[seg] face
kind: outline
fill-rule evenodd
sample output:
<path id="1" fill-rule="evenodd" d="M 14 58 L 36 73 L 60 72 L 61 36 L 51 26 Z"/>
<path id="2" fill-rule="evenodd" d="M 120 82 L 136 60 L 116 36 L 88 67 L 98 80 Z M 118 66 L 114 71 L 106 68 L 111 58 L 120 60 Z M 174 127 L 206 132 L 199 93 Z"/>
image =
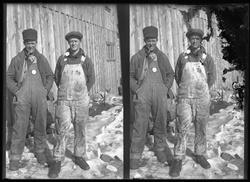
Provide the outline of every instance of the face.
<path id="1" fill-rule="evenodd" d="M 74 52 L 79 50 L 80 46 L 80 40 L 76 38 L 70 38 L 68 42 L 71 50 L 72 51 Z"/>
<path id="2" fill-rule="evenodd" d="M 201 45 L 201 41 L 202 41 L 201 37 L 197 36 L 198 35 L 194 35 L 189 38 L 191 45 L 192 48 L 195 49 L 199 48 Z"/>
<path id="3" fill-rule="evenodd" d="M 29 53 L 34 53 L 32 52 L 36 49 L 37 41 L 26 41 L 24 42 L 25 48 Z"/>
<path id="4" fill-rule="evenodd" d="M 156 38 L 149 38 L 144 40 L 146 44 L 146 47 L 151 51 L 155 49 L 158 39 Z"/>

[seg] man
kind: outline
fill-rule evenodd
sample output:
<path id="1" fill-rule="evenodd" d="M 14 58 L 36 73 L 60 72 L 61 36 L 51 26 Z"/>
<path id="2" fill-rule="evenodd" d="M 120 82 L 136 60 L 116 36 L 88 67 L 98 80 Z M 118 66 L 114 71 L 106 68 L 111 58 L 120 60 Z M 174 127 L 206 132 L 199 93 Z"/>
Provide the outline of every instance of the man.
<path id="1" fill-rule="evenodd" d="M 24 148 L 27 128 L 29 124 L 29 120 L 30 114 L 34 119 L 34 150 L 38 163 L 43 164 L 47 162 L 45 154 L 45 150 L 47 146 L 46 136 L 47 110 L 47 95 L 52 87 L 53 83 L 53 73 L 47 60 L 43 55 L 36 50 L 37 40 L 37 31 L 33 29 L 27 29 L 22 32 L 25 48 L 12 59 L 7 71 L 6 82 L 8 89 L 14 94 L 13 105 L 14 103 L 15 120 L 13 126 L 10 154 L 10 170 L 15 171 L 19 169 L 19 164 Z"/>
<path id="2" fill-rule="evenodd" d="M 151 113 L 154 120 L 154 145 L 158 161 L 162 163 L 167 162 L 167 157 L 165 151 L 167 145 L 166 141 L 167 107 L 167 94 L 173 83 L 174 77 L 174 72 L 166 55 L 156 47 L 158 39 L 158 29 L 153 26 L 148 26 L 143 29 L 144 41 L 147 44 L 131 58 L 130 65 L 130 88 L 134 95 L 133 98 L 135 113 L 135 120 L 133 126 L 131 145 L 131 154 L 130 169 L 138 169 L 140 166 L 140 161 L 143 152 L 149 124 L 149 114 Z"/>
<path id="3" fill-rule="evenodd" d="M 207 149 L 206 142 L 206 127 L 209 115 L 210 99 L 209 89 L 211 88 L 215 81 L 216 77 L 216 72 L 213 60 L 211 56 L 207 54 L 204 48 L 201 44 L 204 32 L 199 29 L 190 29 L 186 35 L 189 40 L 191 44 L 185 52 L 181 53 L 177 61 L 175 71 L 175 75 L 176 81 L 178 85 L 177 102 L 177 110 L 176 137 L 177 141 L 174 147 L 174 157 L 175 159 L 172 168 L 170 171 L 170 176 L 178 177 L 182 167 L 182 160 L 185 156 L 186 149 L 186 145 L 188 140 L 188 135 L 191 124 L 194 122 L 195 129 L 194 152 L 196 156 L 196 162 L 206 169 L 211 167 L 209 163 L 205 158 Z"/>
<path id="4" fill-rule="evenodd" d="M 68 33 L 65 37 L 70 47 L 66 52 L 66 53 L 60 56 L 57 62 L 55 70 L 55 82 L 58 88 L 57 100 L 56 117 L 56 126 L 57 140 L 54 146 L 53 153 L 53 163 L 49 173 L 49 178 L 57 178 L 61 170 L 61 162 L 64 158 L 66 149 L 66 144 L 69 133 L 71 122 L 73 123 L 75 136 L 74 141 L 74 150 L 75 160 L 76 164 L 80 166 L 83 170 L 87 170 L 90 168 L 86 161 L 86 157 L 85 126 L 88 118 L 89 110 L 89 103 L 90 99 L 88 93 L 92 87 L 95 81 L 95 77 L 94 66 L 90 58 L 85 55 L 84 51 L 80 48 L 80 44 L 83 36 L 79 31 L 73 31 Z"/>

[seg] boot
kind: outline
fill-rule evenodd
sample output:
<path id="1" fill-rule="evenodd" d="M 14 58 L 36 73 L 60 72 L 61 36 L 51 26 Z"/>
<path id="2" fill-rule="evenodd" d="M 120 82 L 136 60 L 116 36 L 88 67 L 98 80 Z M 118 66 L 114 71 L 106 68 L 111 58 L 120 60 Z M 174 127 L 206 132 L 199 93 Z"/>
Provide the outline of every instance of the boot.
<path id="1" fill-rule="evenodd" d="M 46 162 L 46 158 L 44 154 L 44 152 L 40 153 L 36 153 L 37 162 L 42 165 L 44 165 Z"/>
<path id="2" fill-rule="evenodd" d="M 52 165 L 53 161 L 53 157 L 51 152 L 49 148 L 45 148 L 44 154 L 46 158 L 46 161 L 49 167 Z"/>
<path id="3" fill-rule="evenodd" d="M 171 150 L 168 145 L 165 147 L 165 152 L 164 150 L 167 160 L 168 166 L 169 166 L 173 163 L 174 159 L 174 157 L 171 151 Z"/>
<path id="4" fill-rule="evenodd" d="M 131 159 L 130 164 L 130 169 L 135 170 L 135 169 L 139 169 L 140 167 L 140 159 Z"/>
<path id="5" fill-rule="evenodd" d="M 182 166 L 182 160 L 178 159 L 174 159 L 172 166 L 170 167 L 170 171 L 169 175 L 173 177 L 177 177 L 181 174 L 180 173 Z"/>
<path id="6" fill-rule="evenodd" d="M 208 169 L 211 167 L 210 163 L 208 162 L 204 156 L 200 155 L 196 155 L 196 163 L 200 164 L 203 168 Z"/>
<path id="7" fill-rule="evenodd" d="M 80 166 L 83 170 L 87 170 L 90 169 L 89 165 L 87 163 L 84 158 L 80 157 L 75 156 L 77 157 L 75 157 L 76 161 L 76 164 Z"/>
<path id="8" fill-rule="evenodd" d="M 59 173 L 60 173 L 61 169 L 61 161 L 53 161 L 49 169 L 49 174 L 47 175 L 51 178 L 57 178 Z"/>
<path id="9" fill-rule="evenodd" d="M 163 163 L 167 161 L 167 158 L 165 154 L 165 151 L 156 151 L 157 160 L 161 163 Z"/>
<path id="10" fill-rule="evenodd" d="M 19 170 L 19 160 L 10 160 L 10 164 L 9 169 L 10 171 L 14 171 Z"/>

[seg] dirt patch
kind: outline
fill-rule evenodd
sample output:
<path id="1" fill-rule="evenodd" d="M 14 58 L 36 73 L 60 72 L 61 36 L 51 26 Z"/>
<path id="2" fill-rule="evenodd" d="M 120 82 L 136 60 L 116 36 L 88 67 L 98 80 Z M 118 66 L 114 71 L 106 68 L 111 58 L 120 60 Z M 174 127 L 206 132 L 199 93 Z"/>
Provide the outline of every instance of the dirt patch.
<path id="1" fill-rule="evenodd" d="M 213 115 L 215 113 L 219 113 L 219 111 L 220 109 L 224 109 L 231 105 L 233 105 L 233 103 L 220 100 L 219 101 L 213 100 L 211 100 L 210 111 L 210 115 Z"/>
<path id="2" fill-rule="evenodd" d="M 101 102 L 102 103 L 98 102 L 92 102 L 92 105 L 89 109 L 89 116 L 92 116 L 93 117 L 97 115 L 100 115 L 102 111 L 106 111 L 110 109 L 110 108 L 116 106 L 112 104 L 112 105 L 107 103 Z"/>

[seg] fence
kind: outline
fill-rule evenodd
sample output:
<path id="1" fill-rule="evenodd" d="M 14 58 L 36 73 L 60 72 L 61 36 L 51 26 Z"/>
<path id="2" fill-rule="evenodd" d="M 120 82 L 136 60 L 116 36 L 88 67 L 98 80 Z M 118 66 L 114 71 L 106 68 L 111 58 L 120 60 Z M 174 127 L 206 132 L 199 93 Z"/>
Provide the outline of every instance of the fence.
<path id="1" fill-rule="evenodd" d="M 150 4 L 142 4 L 138 5 L 134 4 L 135 5 L 130 5 L 130 58 L 140 49 L 144 46 L 144 43 L 142 30 L 144 27 L 152 25 L 158 27 L 158 41 L 157 45 L 168 57 L 174 70 L 179 54 L 186 50 L 189 44 L 186 36 L 187 28 L 185 19 L 183 16 L 183 12 L 188 12 L 190 6 L 184 5 L 178 5 L 162 4 L 156 5 Z M 220 32 L 217 26 L 216 18 L 212 15 L 212 24 L 214 35 L 210 39 L 208 43 L 205 39 L 203 42 L 203 45 L 208 53 L 214 58 L 214 60 L 217 72 L 217 78 L 215 83 L 211 89 L 219 89 L 221 88 L 223 69 L 230 67 L 229 63 L 222 59 L 223 55 L 221 52 L 221 39 L 218 37 Z M 203 30 L 205 35 L 210 32 L 207 27 L 208 24 L 207 17 L 204 11 L 198 11 L 196 15 L 189 22 L 192 28 L 198 28 Z M 234 73 L 227 73 L 226 77 L 227 79 L 227 84 L 230 85 L 236 78 L 237 73 L 233 72 Z M 175 80 L 172 89 L 176 94 L 177 86 Z"/>
<path id="2" fill-rule="evenodd" d="M 38 41 L 37 48 L 48 60 L 53 71 L 54 71 L 57 60 L 60 55 L 65 53 L 69 46 L 64 37 L 69 32 L 74 30 L 79 31 L 83 34 L 83 39 L 81 43 L 81 46 L 85 52 L 93 61 L 95 68 L 96 82 L 91 91 L 93 94 L 99 91 L 103 91 L 108 87 L 113 94 L 118 94 L 118 87 L 120 83 L 121 71 L 119 37 L 117 23 L 117 11 L 115 5 L 105 4 L 6 4 L 7 10 L 6 49 L 6 69 L 8 66 L 12 58 L 24 48 L 22 35 L 22 31 L 27 28 L 35 28 L 38 32 Z M 57 89 L 55 83 L 51 91 L 56 92 Z"/>

